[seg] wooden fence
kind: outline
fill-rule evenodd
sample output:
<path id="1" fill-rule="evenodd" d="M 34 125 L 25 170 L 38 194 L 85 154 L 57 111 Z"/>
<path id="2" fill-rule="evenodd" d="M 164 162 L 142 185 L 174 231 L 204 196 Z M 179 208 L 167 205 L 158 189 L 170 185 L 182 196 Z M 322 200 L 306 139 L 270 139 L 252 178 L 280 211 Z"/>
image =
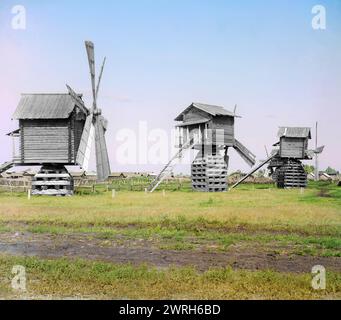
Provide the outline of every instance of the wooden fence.
<path id="1" fill-rule="evenodd" d="M 97 182 L 93 180 L 89 180 L 83 179 L 79 181 L 75 181 L 75 190 L 77 193 L 92 192 L 109 191 L 113 190 L 120 191 L 144 191 L 149 185 L 152 181 L 152 179 L 144 178 L 124 178 L 120 179 L 114 179 L 109 182 Z M 191 183 L 189 179 L 177 178 L 173 178 L 164 180 L 160 185 L 158 189 L 161 190 L 178 190 L 191 189 Z"/>
<path id="2" fill-rule="evenodd" d="M 10 179 L 8 178 L 0 178 L 0 191 L 11 192 L 27 192 L 30 188 L 31 190 L 31 180 L 27 178 Z"/>
<path id="3" fill-rule="evenodd" d="M 110 191 L 114 189 L 118 191 L 144 191 L 152 181 L 152 179 L 143 177 L 139 178 L 133 177 L 135 178 L 124 178 L 112 179 L 111 181 L 99 182 L 94 179 L 78 178 L 74 178 L 74 185 L 76 193 L 81 193 Z M 0 178 L 0 191 L 7 192 L 27 192 L 31 187 L 31 179 L 27 178 L 18 178 L 14 179 L 6 178 Z M 159 186 L 158 190 L 176 190 L 191 189 L 191 183 L 189 179 L 179 178 L 173 178 L 171 179 L 167 179 Z"/>
<path id="4" fill-rule="evenodd" d="M 120 178 L 110 180 L 112 181 L 99 182 L 94 179 L 80 178 L 74 178 L 75 193 L 89 193 L 102 192 L 114 190 L 119 191 L 144 191 L 152 181 L 152 179 L 144 177 Z M 19 178 L 15 179 L 5 178 L 0 178 L 0 191 L 11 192 L 27 192 L 31 187 L 31 178 Z M 173 191 L 180 190 L 187 191 L 192 190 L 191 181 L 189 178 L 171 178 L 163 181 L 160 185 L 157 190 L 162 190 Z M 250 183 L 255 184 L 259 183 L 264 184 L 274 182 L 270 179 L 266 178 L 253 178 L 244 183 Z M 234 179 L 229 179 L 229 185 L 232 185 Z"/>

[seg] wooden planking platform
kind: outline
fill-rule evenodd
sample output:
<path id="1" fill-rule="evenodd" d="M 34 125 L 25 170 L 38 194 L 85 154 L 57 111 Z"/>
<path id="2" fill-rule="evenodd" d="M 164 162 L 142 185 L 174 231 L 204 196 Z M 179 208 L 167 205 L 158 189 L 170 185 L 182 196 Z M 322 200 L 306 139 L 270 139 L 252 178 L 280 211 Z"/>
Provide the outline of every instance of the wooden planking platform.
<path id="1" fill-rule="evenodd" d="M 305 188 L 307 185 L 307 175 L 301 162 L 302 161 L 292 159 L 288 159 L 281 167 L 276 170 L 276 180 L 278 188 Z"/>
<path id="2" fill-rule="evenodd" d="M 73 191 L 74 185 L 72 176 L 68 173 L 65 167 L 61 165 L 44 165 L 40 170 L 38 174 L 36 174 L 32 180 L 32 195 L 43 195 L 60 196 L 73 195 Z"/>
<path id="3" fill-rule="evenodd" d="M 204 156 L 200 152 L 193 162 L 191 167 L 192 185 L 193 189 L 197 191 L 210 192 L 222 192 L 227 190 L 227 164 L 225 161 L 223 156 L 219 155 L 213 155 L 209 154 Z"/>

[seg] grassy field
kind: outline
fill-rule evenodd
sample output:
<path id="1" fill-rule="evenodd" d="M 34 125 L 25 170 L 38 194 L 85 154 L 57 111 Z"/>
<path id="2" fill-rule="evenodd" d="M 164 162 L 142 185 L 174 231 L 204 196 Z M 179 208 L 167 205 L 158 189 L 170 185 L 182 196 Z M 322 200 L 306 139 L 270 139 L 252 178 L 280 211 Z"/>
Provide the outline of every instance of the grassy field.
<path id="1" fill-rule="evenodd" d="M 285 299 L 319 299 L 340 298 L 341 282 L 341 274 L 329 273 L 327 276 L 331 284 L 323 291 L 316 291 L 311 289 L 311 276 L 307 274 L 289 274 L 270 271 L 234 271 L 230 268 L 209 270 L 204 273 L 199 273 L 192 268 L 172 268 L 162 271 L 145 266 L 135 267 L 128 265 L 116 265 L 99 262 L 88 262 L 80 260 L 71 263 L 65 259 L 53 260 L 40 260 L 33 258 L 9 258 L 0 257 L 0 271 L 3 276 L 1 278 L 0 289 L 3 297 L 22 298 L 87 298 L 108 299 L 158 299 L 162 298 L 171 299 L 272 299 L 280 298 Z M 26 266 L 29 277 L 28 292 L 20 294 L 11 292 L 9 285 L 11 275 L 9 271 L 14 263 Z"/>
<path id="2" fill-rule="evenodd" d="M 341 299 L 341 188 L 330 184 L 311 184 L 306 190 L 280 190 L 268 185 L 244 185 L 230 192 L 214 194 L 176 191 L 172 192 L 148 194 L 142 192 L 120 191 L 113 199 L 110 191 L 67 198 L 33 197 L 29 201 L 24 194 L 0 193 L 0 296 L 11 298 L 22 297 L 63 298 L 67 297 L 92 298 L 168 298 L 231 299 L 235 298 L 288 299 L 319 299 L 332 298 Z M 15 264 L 24 264 L 28 277 L 27 292 L 20 294 L 10 289 L 11 267 Z M 311 267 L 317 264 L 323 264 L 327 270 L 327 290 L 317 291 L 311 288 Z"/>

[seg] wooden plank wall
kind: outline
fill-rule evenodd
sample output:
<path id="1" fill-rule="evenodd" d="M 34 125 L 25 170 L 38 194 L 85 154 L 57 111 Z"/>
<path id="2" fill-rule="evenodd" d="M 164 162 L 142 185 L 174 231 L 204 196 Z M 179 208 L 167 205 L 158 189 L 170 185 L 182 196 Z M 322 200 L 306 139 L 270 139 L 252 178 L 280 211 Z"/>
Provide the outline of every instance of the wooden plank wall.
<path id="1" fill-rule="evenodd" d="M 234 144 L 234 119 L 233 117 L 225 116 L 215 116 L 209 124 L 209 129 L 210 129 L 214 130 L 215 138 L 217 144 L 223 144 L 229 146 L 233 146 Z"/>
<path id="2" fill-rule="evenodd" d="M 23 125 L 21 120 L 19 121 L 20 135 L 20 146 L 19 148 L 20 152 L 21 162 L 24 163 L 24 155 L 25 157 L 24 148 L 24 142 Z"/>
<path id="3" fill-rule="evenodd" d="M 74 154 L 74 141 L 75 143 L 74 136 L 74 119 L 73 121 L 74 116 L 73 115 L 69 118 L 68 131 L 68 162 L 71 163 L 73 162 L 75 157 Z"/>
<path id="4" fill-rule="evenodd" d="M 42 120 L 20 120 L 22 146 L 21 148 L 22 152 L 23 163 L 69 163 L 70 153 L 69 145 L 70 137 L 70 132 L 69 128 L 70 124 L 69 119 L 61 120 L 51 120 L 46 119 Z"/>
<path id="5" fill-rule="evenodd" d="M 79 147 L 84 126 L 85 122 L 82 120 L 76 120 L 74 126 L 74 161 L 76 158 Z"/>
<path id="6" fill-rule="evenodd" d="M 235 141 L 234 136 L 234 118 L 229 116 L 212 116 L 200 110 L 193 109 L 184 115 L 184 121 L 193 121 L 211 118 L 211 119 L 208 123 L 207 139 L 205 139 L 204 143 L 210 145 L 222 145 L 233 146 Z M 194 132 L 197 132 L 200 126 L 201 130 L 202 136 L 205 137 L 205 133 L 204 132 L 205 128 L 205 124 L 191 125 L 183 128 L 183 133 L 184 141 L 187 141 L 188 137 L 187 130 L 188 127 L 190 136 L 193 136 Z"/>
<path id="7" fill-rule="evenodd" d="M 283 137 L 281 138 L 280 147 L 280 156 L 284 158 L 289 158 L 304 159 L 305 151 L 305 150 L 307 143 L 305 138 L 295 138 Z"/>

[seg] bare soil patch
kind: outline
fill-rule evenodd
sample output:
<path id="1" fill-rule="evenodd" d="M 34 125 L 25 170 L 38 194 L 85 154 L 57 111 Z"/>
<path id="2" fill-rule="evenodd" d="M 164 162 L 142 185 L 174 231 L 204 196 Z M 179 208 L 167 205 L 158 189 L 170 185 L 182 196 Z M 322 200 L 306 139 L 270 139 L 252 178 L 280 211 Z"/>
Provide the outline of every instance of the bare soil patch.
<path id="1" fill-rule="evenodd" d="M 136 265 L 145 264 L 159 268 L 167 268 L 171 266 L 193 266 L 200 271 L 205 271 L 213 267 L 225 267 L 230 266 L 236 269 L 259 270 L 272 270 L 282 272 L 311 272 L 311 268 L 315 265 L 324 265 L 327 270 L 341 272 L 341 258 L 335 257 L 318 257 L 281 254 L 275 253 L 278 248 L 265 247 L 258 244 L 245 246 L 233 245 L 226 251 L 215 251 L 214 248 L 198 247 L 194 250 L 163 250 L 158 248 L 152 240 L 118 238 L 114 240 L 102 240 L 86 234 L 68 234 L 64 235 L 36 234 L 25 232 L 21 233 L 0 233 L 0 253 L 21 256 L 34 256 L 42 258 L 68 258 L 73 259 L 78 258 L 122 264 L 129 263 Z"/>

